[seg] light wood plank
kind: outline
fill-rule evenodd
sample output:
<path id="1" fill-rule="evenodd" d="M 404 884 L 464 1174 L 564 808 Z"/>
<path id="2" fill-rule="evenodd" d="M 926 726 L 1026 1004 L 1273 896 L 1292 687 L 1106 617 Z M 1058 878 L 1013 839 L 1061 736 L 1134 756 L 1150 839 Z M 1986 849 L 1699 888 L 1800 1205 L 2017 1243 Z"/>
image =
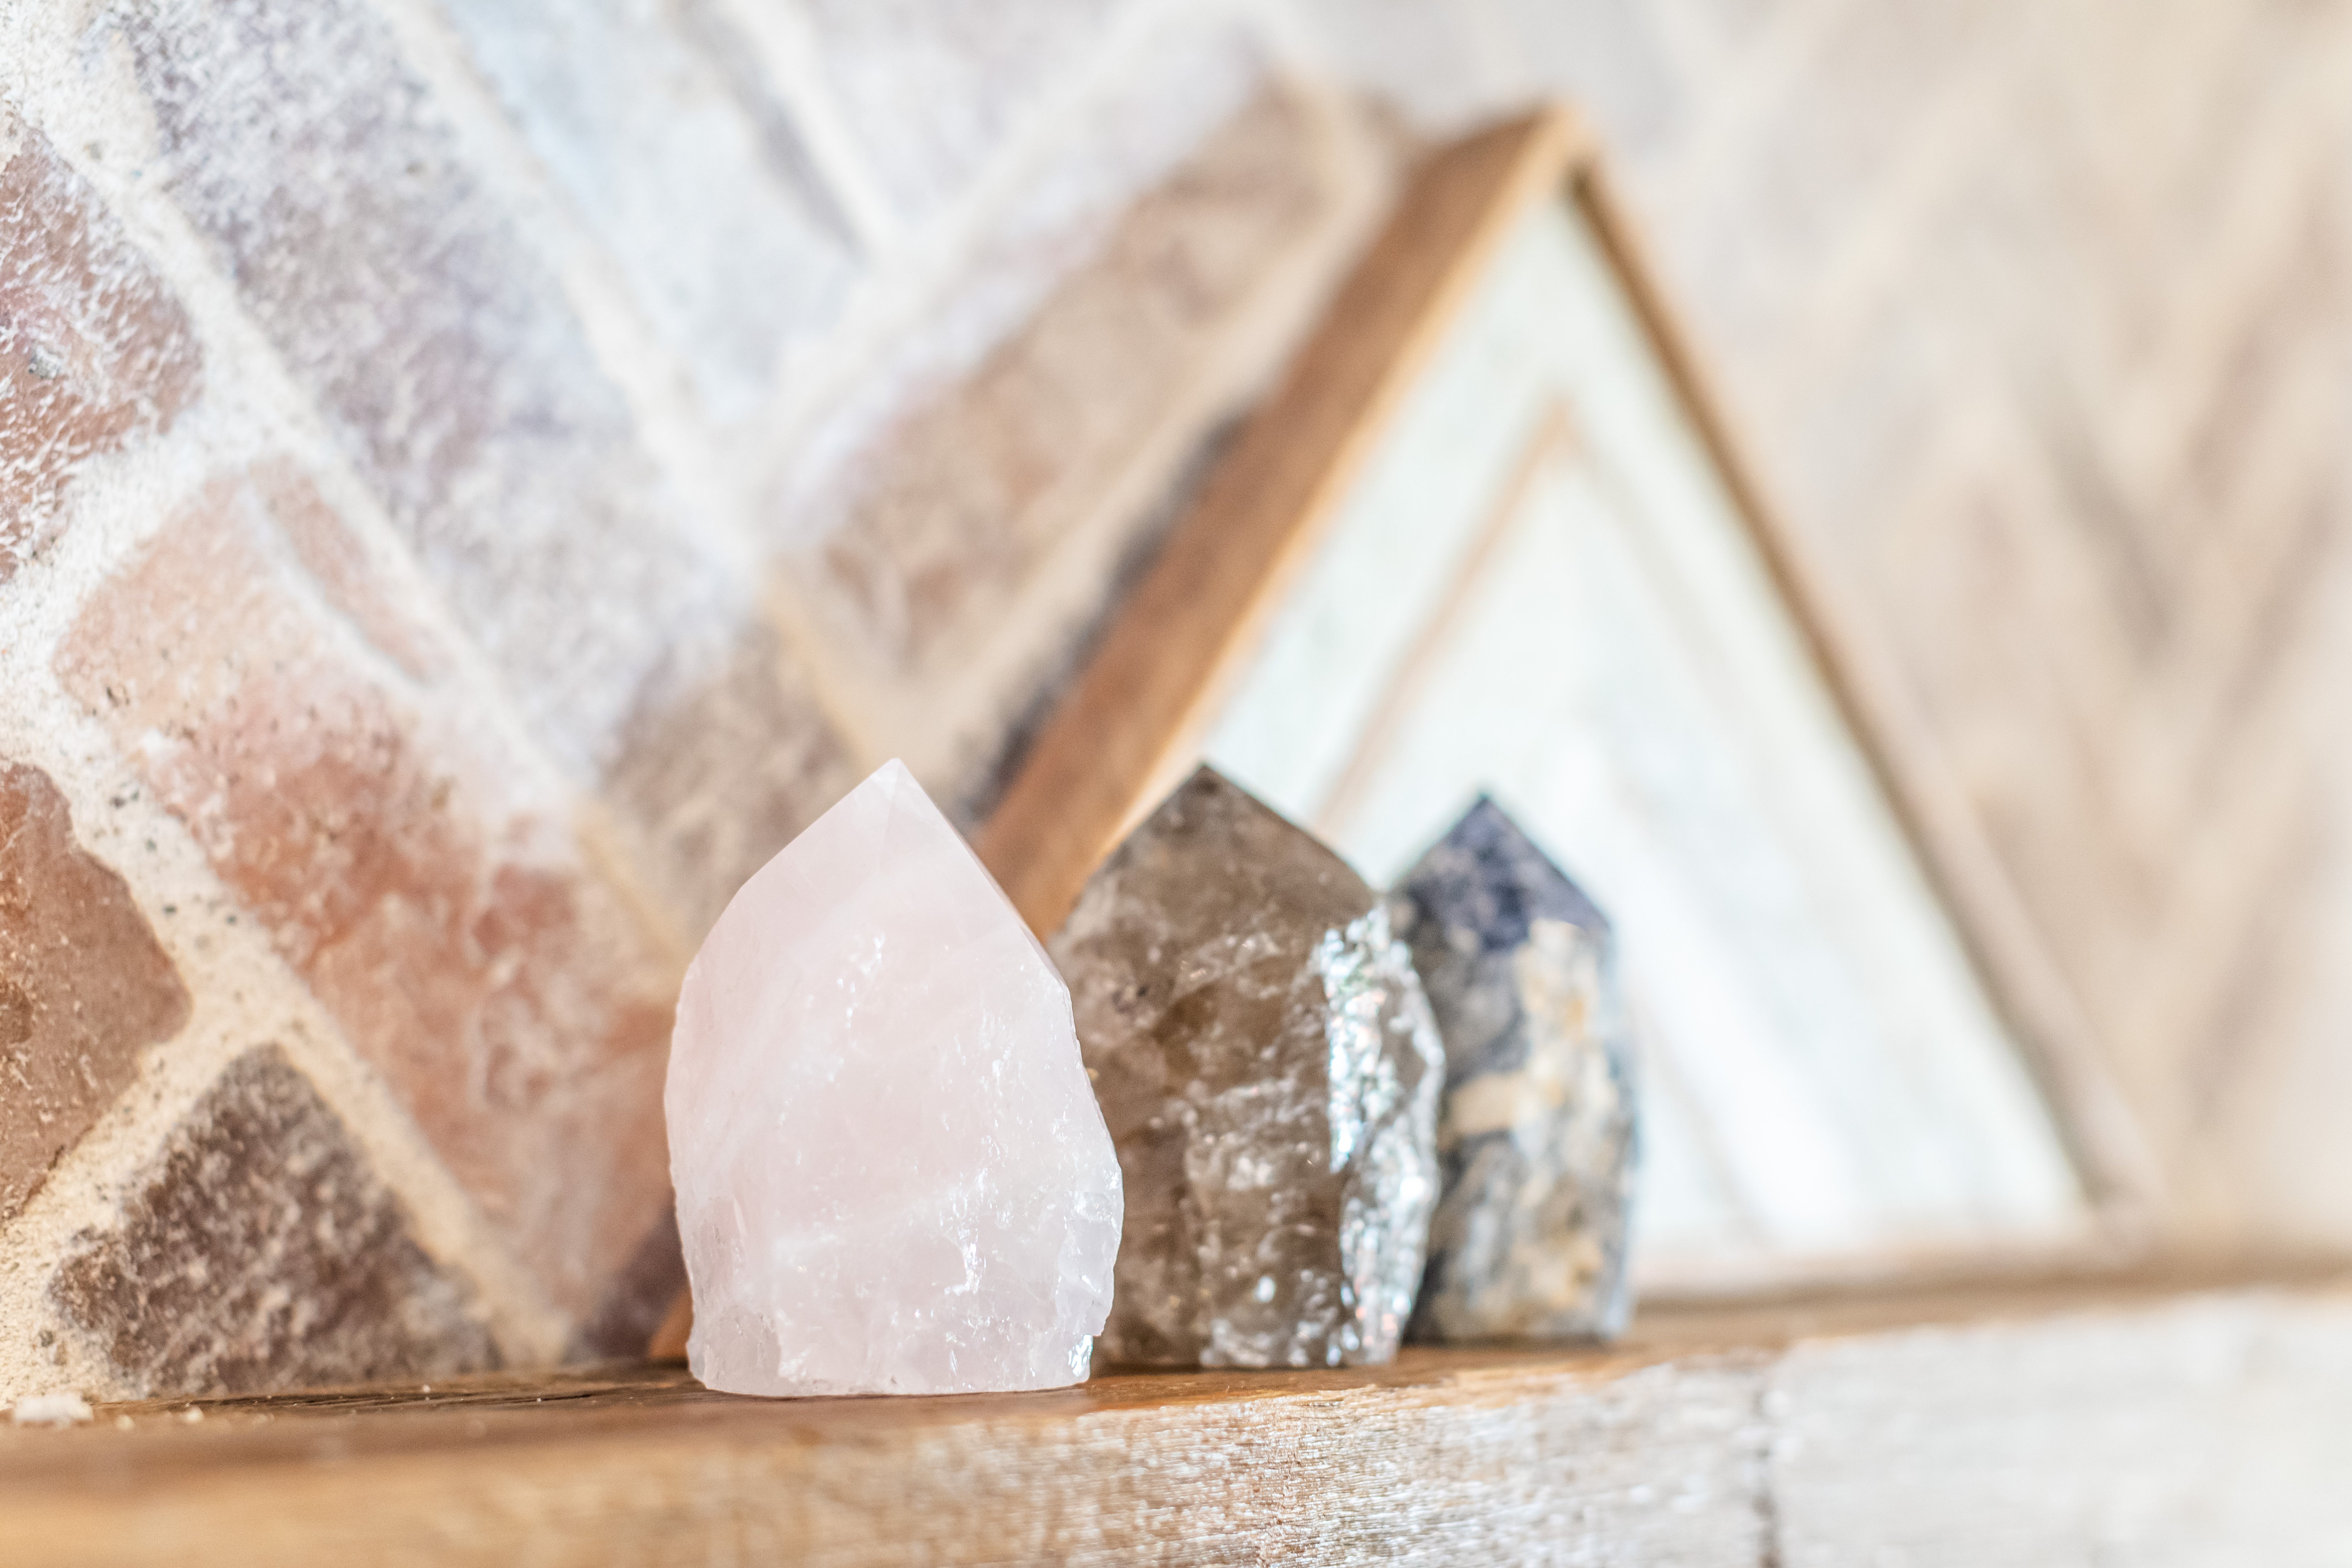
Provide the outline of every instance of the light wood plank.
<path id="1" fill-rule="evenodd" d="M 728 1563 L 1402 1562 L 1847 1564 L 1892 1545 L 1910 1563 L 2339 1563 L 2352 1539 L 2352 1494 L 2336 1483 L 2352 1456 L 2352 1285 L 2326 1273 L 2228 1289 L 2182 1289 L 2177 1280 L 2092 1280 L 1810 1300 L 1650 1317 L 1618 1350 L 1411 1351 L 1393 1367 L 1323 1373 L 1114 1375 L 1058 1394 L 941 1399 L 762 1401 L 709 1394 L 673 1366 L 219 1403 L 190 1426 L 169 1405 L 105 1407 L 93 1428 L 0 1432 L 0 1508 L 8 1560 L 50 1563 Z"/>

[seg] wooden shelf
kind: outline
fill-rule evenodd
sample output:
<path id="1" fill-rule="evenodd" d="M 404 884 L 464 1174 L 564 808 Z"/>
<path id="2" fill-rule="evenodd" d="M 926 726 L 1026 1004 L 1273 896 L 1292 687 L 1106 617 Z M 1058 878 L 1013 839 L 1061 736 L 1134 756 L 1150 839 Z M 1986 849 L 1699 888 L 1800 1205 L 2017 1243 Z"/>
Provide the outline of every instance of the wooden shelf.
<path id="1" fill-rule="evenodd" d="M 1391 1368 L 1312 1373 L 1105 1375 L 1079 1389 L 1031 1395 L 770 1402 L 712 1395 L 672 1364 L 208 1404 L 108 1405 L 84 1428 L 0 1430 L 0 1560 L 30 1563 L 624 1563 L 1656 1562 L 1757 1565 L 1870 1562 L 1880 1546 L 1916 1563 L 2344 1562 L 2352 1550 L 2352 1285 L 2308 1274 L 2214 1289 L 2159 1280 L 2084 1282 L 1660 1314 L 1614 1351 L 1410 1351 Z"/>

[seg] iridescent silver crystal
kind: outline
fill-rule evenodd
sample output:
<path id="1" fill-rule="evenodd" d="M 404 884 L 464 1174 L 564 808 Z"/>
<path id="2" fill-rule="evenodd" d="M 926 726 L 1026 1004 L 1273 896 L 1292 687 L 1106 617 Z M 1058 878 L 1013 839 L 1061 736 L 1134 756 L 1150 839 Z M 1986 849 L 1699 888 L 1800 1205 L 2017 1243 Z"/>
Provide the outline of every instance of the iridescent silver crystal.
<path id="1" fill-rule="evenodd" d="M 1422 988 L 1380 899 L 1328 849 L 1212 770 L 1203 767 L 1165 801 L 1097 871 L 1051 950 L 1071 990 L 1079 1040 L 1123 1166 L 1125 1217 L 1110 1319 L 1097 1342 L 1097 1364 L 1301 1366 L 1379 1363 L 1392 1357 L 1412 1306 L 1436 1185 L 1434 1129 L 1444 1057 Z"/>
<path id="2" fill-rule="evenodd" d="M 1392 900 L 1445 1043 L 1447 1083 L 1438 1131 L 1444 1184 L 1411 1337 L 1423 1340 L 1612 1336 L 1622 1328 L 1629 1308 L 1624 1248 L 1634 1172 L 1635 1086 L 1610 925 L 1592 903 L 1492 801 L 1482 797 L 1409 872 Z"/>

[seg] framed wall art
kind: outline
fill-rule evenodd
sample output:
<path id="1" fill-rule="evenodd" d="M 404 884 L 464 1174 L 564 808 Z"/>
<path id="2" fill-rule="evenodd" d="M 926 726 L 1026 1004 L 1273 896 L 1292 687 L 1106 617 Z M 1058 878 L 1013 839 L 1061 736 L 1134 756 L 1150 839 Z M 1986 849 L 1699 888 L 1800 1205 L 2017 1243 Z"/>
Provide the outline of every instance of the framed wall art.
<path id="1" fill-rule="evenodd" d="M 1490 131 L 1432 158 L 1276 392 L 1233 443 L 1032 746 L 982 837 L 982 852 L 1033 926 L 1050 931 L 1117 838 L 1204 758 L 1386 884 L 1480 794 L 1493 795 L 1613 916 L 1643 1045 L 1644 1123 L 1633 1267 L 1646 1291 L 1712 1291 L 1828 1278 L 2110 1258 L 2126 1248 L 2151 1184 L 2136 1134 L 2009 882 L 1891 677 L 1841 622 L 1736 452 L 1577 120 L 1553 110 Z"/>

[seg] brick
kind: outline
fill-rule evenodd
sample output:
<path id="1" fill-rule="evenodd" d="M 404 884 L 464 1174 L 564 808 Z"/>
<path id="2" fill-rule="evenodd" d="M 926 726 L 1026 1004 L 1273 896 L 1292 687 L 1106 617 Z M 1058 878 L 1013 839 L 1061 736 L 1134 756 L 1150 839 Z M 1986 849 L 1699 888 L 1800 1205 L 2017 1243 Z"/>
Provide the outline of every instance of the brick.
<path id="1" fill-rule="evenodd" d="M 169 428 L 200 384 L 202 355 L 184 310 L 89 185 L 63 162 L 45 137 L 0 100 L 0 582 L 5 582 L 43 540 L 81 465 Z"/>
<path id="2" fill-rule="evenodd" d="M 625 897 L 581 860 L 564 800 L 540 795 L 454 680 L 408 682 L 316 593 L 286 534 L 319 533 L 327 506 L 282 464 L 218 479 L 167 525 L 156 542 L 95 591 L 58 651 L 59 678 L 106 722 L 158 800 L 184 822 L 225 883 L 337 1021 L 557 1305 L 588 1316 L 666 1209 L 667 1191 L 660 1099 L 674 979 L 668 958 Z"/>
<path id="3" fill-rule="evenodd" d="M 959 192 L 1014 128 L 1023 111 L 1051 86 L 1080 68 L 1088 47 L 1133 0 L 1002 0 L 982 8 L 948 0 L 795 0 L 793 10 L 812 43 L 830 97 L 879 182 L 907 216 L 921 216 Z"/>
<path id="4" fill-rule="evenodd" d="M 147 1397 L 247 1394 L 291 1387 L 436 1375 L 497 1366 L 500 1356 L 468 1283 L 436 1263 L 416 1242 L 406 1210 L 369 1165 L 341 1121 L 275 1045 L 240 1056 L 168 1135 L 159 1154 L 139 1173 L 112 1226 L 79 1236 L 48 1289 L 62 1317 L 98 1342 L 118 1381 Z"/>
<path id="5" fill-rule="evenodd" d="M 1657 8 L 1613 0 L 1501 0 L 1500 10 L 1512 29 L 1517 60 L 1530 85 L 1583 106 L 1608 132 L 1614 155 L 1637 163 L 1672 137 L 1687 115 L 1682 87 L 1659 33 Z"/>
<path id="6" fill-rule="evenodd" d="M 257 323 L 541 737 L 583 779 L 608 762 L 614 733 L 687 641 L 740 618 L 741 594 L 698 542 L 692 521 L 638 441 L 627 403 L 599 364 L 558 279 L 467 162 L 439 106 L 402 59 L 387 27 L 360 0 L 184 0 L 113 15 L 155 119 L 158 179 L 212 247 Z"/>
<path id="7" fill-rule="evenodd" d="M 50 1172 L 134 1078 L 142 1049 L 174 1037 L 189 1015 L 191 999 L 121 876 L 91 857 L 75 839 L 66 801 L 46 774 L 31 767 L 0 762 L 0 1221 L 14 1216 Z"/>
<path id="8" fill-rule="evenodd" d="M 682 25 L 699 11 L 611 0 L 551 6 L 539 0 L 465 0 L 444 8 L 517 124 L 618 266 L 638 307 L 687 367 L 705 405 L 723 419 L 751 414 L 770 391 L 781 353 L 832 322 L 854 268 L 849 245 L 829 195 L 815 187 L 806 157 L 790 126 L 771 122 L 780 111 L 763 100 L 736 102 L 740 77 L 704 51 L 728 43 Z"/>
<path id="9" fill-rule="evenodd" d="M 688 1283 L 674 1205 L 665 1209 L 663 1216 L 645 1237 L 592 1315 L 577 1329 L 570 1348 L 574 1358 L 640 1359 Z"/>
<path id="10" fill-rule="evenodd" d="M 372 647 L 415 680 L 426 681 L 448 674 L 448 664 L 414 616 L 387 596 L 377 567 L 360 541 L 298 466 L 285 459 L 268 459 L 255 466 L 250 477 L 276 529 L 320 595 Z"/>
<path id="11" fill-rule="evenodd" d="M 698 940 L 744 880 L 858 782 L 861 771 L 817 706 L 816 698 L 763 621 L 746 628 L 716 667 L 666 704 L 635 714 L 623 734 L 619 759 L 607 778 L 607 795 L 646 837 L 642 859 L 655 888 Z"/>
<path id="12" fill-rule="evenodd" d="M 1426 136 L 1441 136 L 1495 116 L 1512 95 L 1503 59 L 1489 46 L 1496 31 L 1490 0 L 1454 0 L 1443 6 L 1423 0 L 1293 0 L 1317 41 L 1318 62 L 1373 102 Z"/>
<path id="13" fill-rule="evenodd" d="M 1002 618 L 1027 577 L 1069 531 L 1096 512 L 1105 491 L 1165 418 L 1172 397 L 1198 374 L 1265 275 L 1323 216 L 1326 202 L 1307 110 L 1277 88 L 1254 99 L 1116 221 L 1101 246 L 968 374 L 914 402 L 856 453 L 809 510 L 825 542 L 796 563 L 814 597 L 833 603 L 858 652 L 876 668 L 904 677 L 940 666 L 960 638 L 982 635 Z"/>

